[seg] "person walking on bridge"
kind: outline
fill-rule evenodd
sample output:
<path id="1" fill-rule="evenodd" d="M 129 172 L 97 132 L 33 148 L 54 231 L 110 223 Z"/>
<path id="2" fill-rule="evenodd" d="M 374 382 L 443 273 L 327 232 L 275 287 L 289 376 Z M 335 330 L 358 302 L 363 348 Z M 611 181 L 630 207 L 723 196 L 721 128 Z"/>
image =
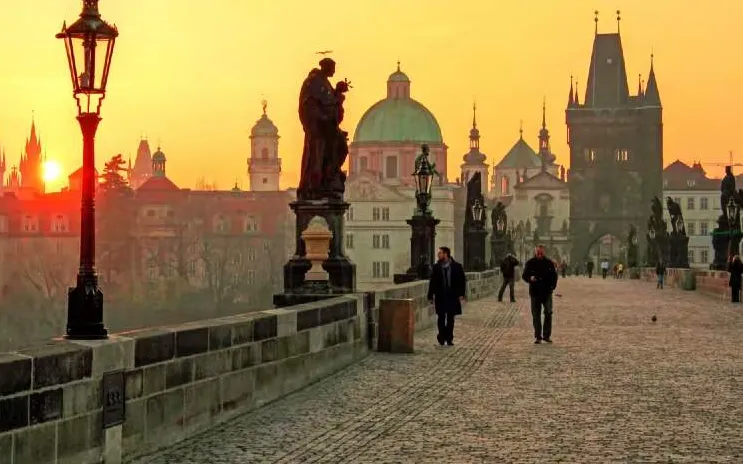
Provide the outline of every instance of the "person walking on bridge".
<path id="1" fill-rule="evenodd" d="M 743 263 L 739 255 L 732 257 L 728 265 L 729 279 L 729 285 L 731 288 L 731 303 L 740 303 L 741 299 L 741 288 L 743 285 Z"/>
<path id="2" fill-rule="evenodd" d="M 450 248 L 441 246 L 438 251 L 438 261 L 433 268 L 429 283 L 428 300 L 434 303 L 438 321 L 438 332 L 437 339 L 439 344 L 443 346 L 444 344 L 453 345 L 453 332 L 455 316 L 462 314 L 462 305 L 465 301 L 466 289 L 466 277 L 462 265 L 452 259 Z"/>
<path id="3" fill-rule="evenodd" d="M 498 301 L 501 302 L 507 285 L 509 287 L 510 297 L 510 301 L 511 303 L 515 302 L 515 295 L 514 291 L 515 279 L 515 268 L 520 265 L 520 264 L 513 254 L 509 253 L 502 261 L 500 264 L 500 268 L 502 277 L 502 283 L 498 295 Z"/>
<path id="4" fill-rule="evenodd" d="M 542 340 L 548 343 L 552 343 L 551 337 L 553 304 L 552 295 L 557 286 L 558 276 L 554 263 L 545 256 L 545 249 L 543 245 L 538 245 L 535 249 L 535 256 L 527 261 L 521 278 L 529 284 L 529 291 L 531 302 L 531 309 L 535 338 L 535 344 L 540 344 Z M 542 323 L 542 308 L 544 308 L 544 323 Z"/>

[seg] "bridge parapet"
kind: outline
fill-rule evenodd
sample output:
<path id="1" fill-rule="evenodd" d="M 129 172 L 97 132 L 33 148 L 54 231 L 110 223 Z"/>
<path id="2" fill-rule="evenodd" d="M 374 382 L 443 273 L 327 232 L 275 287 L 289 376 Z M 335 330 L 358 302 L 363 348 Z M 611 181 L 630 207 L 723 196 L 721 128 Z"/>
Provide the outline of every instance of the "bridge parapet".
<path id="1" fill-rule="evenodd" d="M 115 463 L 144 455 L 174 444 L 235 416 L 261 406 L 331 374 L 361 359 L 376 347 L 379 302 L 383 299 L 412 298 L 415 302 L 416 331 L 434 324 L 435 315 L 426 298 L 427 282 L 417 281 L 370 293 L 349 295 L 319 302 L 197 322 L 120 333 L 102 341 L 73 341 L 56 339 L 42 345 L 0 355 L 0 462 L 16 464 L 39 463 Z M 468 299 L 475 300 L 494 293 L 499 282 L 494 270 L 481 273 L 468 273 Z"/>

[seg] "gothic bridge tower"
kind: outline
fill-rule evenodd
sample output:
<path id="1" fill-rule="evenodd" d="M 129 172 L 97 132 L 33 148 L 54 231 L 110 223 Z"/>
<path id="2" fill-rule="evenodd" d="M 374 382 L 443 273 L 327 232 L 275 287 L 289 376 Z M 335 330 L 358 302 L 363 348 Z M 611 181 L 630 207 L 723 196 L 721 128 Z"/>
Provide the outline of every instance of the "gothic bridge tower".
<path id="1" fill-rule="evenodd" d="M 577 85 L 571 84 L 566 113 L 567 137 L 570 150 L 570 168 L 568 178 L 570 194 L 570 230 L 573 246 L 571 257 L 573 263 L 583 262 L 591 257 L 598 259 L 596 251 L 601 239 L 615 243 L 617 250 L 626 239 L 630 224 L 638 228 L 639 249 L 644 250 L 644 240 L 651 199 L 655 196 L 662 196 L 663 142 L 662 107 L 651 54 L 650 70 L 645 88 L 641 79 L 637 95 L 630 95 L 619 27 L 616 33 L 598 33 L 598 12 L 596 12 L 596 28 L 584 99 L 580 103 Z M 605 258 L 623 259 L 615 253 Z M 617 11 L 617 26 L 621 19 Z"/>

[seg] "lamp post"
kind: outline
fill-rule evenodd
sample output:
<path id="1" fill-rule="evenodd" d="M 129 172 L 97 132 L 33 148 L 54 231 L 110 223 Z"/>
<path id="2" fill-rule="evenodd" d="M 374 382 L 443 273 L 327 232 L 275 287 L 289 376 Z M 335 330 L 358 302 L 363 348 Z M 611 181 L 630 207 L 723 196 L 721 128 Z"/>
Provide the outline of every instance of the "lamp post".
<path id="1" fill-rule="evenodd" d="M 434 217 L 430 208 L 432 183 L 435 172 L 434 166 L 429 162 L 429 147 L 424 144 L 421 148 L 421 154 L 417 157 L 415 169 L 413 174 L 416 190 L 415 194 L 416 200 L 416 207 L 412 218 L 406 221 L 411 227 L 410 267 L 405 274 L 395 274 L 394 283 L 402 283 L 430 277 L 431 267 L 435 253 L 435 227 L 440 221 Z"/>
<path id="2" fill-rule="evenodd" d="M 482 197 L 479 193 L 472 200 L 470 208 L 471 217 L 469 223 L 465 223 L 465 227 L 464 234 L 465 238 L 464 249 L 464 266 L 466 271 L 481 272 L 485 270 L 486 266 L 486 238 L 488 233 L 485 227 L 485 208 Z"/>
<path id="3" fill-rule="evenodd" d="M 55 36 L 64 40 L 68 64 L 78 111 L 77 117 L 83 137 L 82 195 L 81 200 L 81 236 L 79 269 L 75 287 L 68 290 L 68 307 L 66 339 L 105 339 L 108 335 L 103 323 L 103 297 L 95 269 L 95 156 L 94 143 L 96 131 L 100 120 L 100 109 L 105 93 L 115 41 L 118 35 L 117 29 L 104 21 L 98 10 L 98 0 L 83 0 L 83 9 L 78 19 L 69 26 L 63 24 L 62 31 Z"/>

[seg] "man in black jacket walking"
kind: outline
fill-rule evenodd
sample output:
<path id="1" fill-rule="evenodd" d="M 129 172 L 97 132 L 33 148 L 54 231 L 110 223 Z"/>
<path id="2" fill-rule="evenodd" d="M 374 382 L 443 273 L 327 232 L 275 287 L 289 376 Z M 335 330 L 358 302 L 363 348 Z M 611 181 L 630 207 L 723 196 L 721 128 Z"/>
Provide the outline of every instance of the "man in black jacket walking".
<path id="1" fill-rule="evenodd" d="M 501 261 L 500 267 L 502 278 L 502 284 L 498 294 L 498 301 L 502 302 L 503 296 L 507 285 L 509 288 L 511 303 L 515 302 L 514 288 L 515 282 L 515 267 L 521 263 L 510 253 Z"/>
<path id="2" fill-rule="evenodd" d="M 462 314 L 462 304 L 465 300 L 466 290 L 466 277 L 462 266 L 451 257 L 451 250 L 447 247 L 441 247 L 438 251 L 438 262 L 434 265 L 430 279 L 428 293 L 428 301 L 434 302 L 438 320 L 438 334 L 437 338 L 440 345 L 453 345 L 453 331 L 455 316 Z"/>
<path id="3" fill-rule="evenodd" d="M 553 261 L 545 257 L 545 249 L 543 245 L 538 245 L 535 249 L 535 256 L 527 261 L 522 276 L 523 280 L 529 284 L 529 291 L 531 302 L 531 309 L 535 334 L 535 344 L 539 344 L 543 340 L 548 343 L 552 343 L 551 337 L 552 325 L 552 294 L 557 284 L 558 276 Z M 544 322 L 542 325 L 542 306 L 544 310 Z"/>

